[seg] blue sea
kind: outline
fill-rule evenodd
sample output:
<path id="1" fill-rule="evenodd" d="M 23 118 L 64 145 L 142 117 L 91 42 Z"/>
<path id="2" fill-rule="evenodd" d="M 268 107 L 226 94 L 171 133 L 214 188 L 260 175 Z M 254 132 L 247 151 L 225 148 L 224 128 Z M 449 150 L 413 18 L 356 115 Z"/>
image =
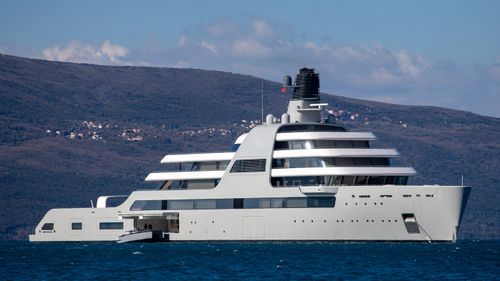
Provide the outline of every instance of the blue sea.
<path id="1" fill-rule="evenodd" d="M 135 243 L 127 244 L 105 243 L 34 243 L 8 241 L 0 243 L 0 280 L 129 280 L 133 279 L 178 280 L 330 280 L 500 280 L 500 241 L 466 241 L 455 243 L 367 243 L 289 242 L 243 243 L 239 242 L 223 243 Z"/>

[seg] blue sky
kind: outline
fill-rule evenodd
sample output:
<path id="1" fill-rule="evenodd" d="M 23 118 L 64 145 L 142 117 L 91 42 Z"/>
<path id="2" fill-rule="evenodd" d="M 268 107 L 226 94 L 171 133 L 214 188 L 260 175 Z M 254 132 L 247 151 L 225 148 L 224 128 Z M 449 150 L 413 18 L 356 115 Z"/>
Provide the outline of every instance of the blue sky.
<path id="1" fill-rule="evenodd" d="M 322 91 L 345 96 L 404 104 L 433 105 L 467 110 L 500 118 L 500 1 L 257 1 L 15 1 L 3 0 L 0 4 L 0 53 L 53 60 L 118 65 L 124 64 L 212 69 L 248 74 L 277 81 L 285 74 L 293 74 L 302 66 L 315 67 L 320 73 Z"/>

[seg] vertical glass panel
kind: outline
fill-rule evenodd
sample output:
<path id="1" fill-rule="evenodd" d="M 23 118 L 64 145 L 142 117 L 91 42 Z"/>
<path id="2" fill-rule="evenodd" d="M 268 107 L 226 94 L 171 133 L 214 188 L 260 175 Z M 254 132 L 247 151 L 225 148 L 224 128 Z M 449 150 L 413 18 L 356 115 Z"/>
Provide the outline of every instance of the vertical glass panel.
<path id="1" fill-rule="evenodd" d="M 231 199 L 217 199 L 216 202 L 216 208 L 219 209 L 232 209 L 233 207 L 233 200 Z"/>
<path id="2" fill-rule="evenodd" d="M 343 179 L 342 185 L 346 185 L 350 186 L 354 185 L 354 182 L 355 176 L 344 176 Z"/>
<path id="3" fill-rule="evenodd" d="M 370 176 L 368 180 L 368 185 L 382 185 L 384 182 L 384 176 Z"/>
<path id="4" fill-rule="evenodd" d="M 259 208 L 259 199 L 253 198 L 248 198 L 244 199 L 244 204 L 245 209 L 248 209 Z"/>
<path id="5" fill-rule="evenodd" d="M 333 185 L 337 186 L 341 185 L 343 180 L 343 176 L 335 176 L 334 180 L 333 181 Z"/>
<path id="6" fill-rule="evenodd" d="M 366 185 L 367 177 L 365 176 L 357 176 L 356 179 L 356 185 Z"/>
<path id="7" fill-rule="evenodd" d="M 307 207 L 315 208 L 328 207 L 333 207 L 335 202 L 335 197 L 308 197 L 307 200 Z"/>
<path id="8" fill-rule="evenodd" d="M 193 209 L 194 206 L 193 201 L 194 200 L 169 200 L 168 203 L 168 209 L 171 210 L 180 210 Z"/>
<path id="9" fill-rule="evenodd" d="M 271 208 L 271 199 L 259 199 L 259 207 L 262 208 Z"/>
<path id="10" fill-rule="evenodd" d="M 387 176 L 385 182 L 385 184 L 390 185 L 394 185 L 396 181 L 396 177 L 394 176 Z"/>
<path id="11" fill-rule="evenodd" d="M 307 206 L 307 199 L 305 198 L 288 198 L 286 202 L 286 207 L 289 208 L 306 208 Z"/>
<path id="12" fill-rule="evenodd" d="M 399 176 L 401 177 L 397 177 L 396 184 L 397 185 L 406 185 L 408 177 L 404 176 Z"/>
<path id="13" fill-rule="evenodd" d="M 235 200 L 234 198 L 234 204 L 233 202 L 234 209 L 243 209 L 244 207 L 244 200 L 240 198 L 236 198 Z"/>
<path id="14" fill-rule="evenodd" d="M 285 207 L 284 204 L 284 200 L 282 199 L 273 199 L 275 198 L 271 199 L 271 208 L 281 208 Z"/>
<path id="15" fill-rule="evenodd" d="M 215 209 L 216 207 L 216 200 L 212 199 L 206 199 L 204 200 L 195 200 L 194 205 L 196 210 L 197 209 Z"/>

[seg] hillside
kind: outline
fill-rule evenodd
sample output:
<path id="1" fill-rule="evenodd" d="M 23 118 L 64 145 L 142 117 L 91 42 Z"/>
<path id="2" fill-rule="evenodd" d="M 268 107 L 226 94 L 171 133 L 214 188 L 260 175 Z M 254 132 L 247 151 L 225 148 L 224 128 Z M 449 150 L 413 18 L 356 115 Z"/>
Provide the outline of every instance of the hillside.
<path id="1" fill-rule="evenodd" d="M 48 209 L 58 207 L 76 207 L 87 206 L 101 194 L 127 194 L 135 189 L 152 188 L 142 181 L 150 171 L 162 169 L 159 163 L 164 154 L 197 151 L 223 151 L 229 148 L 237 136 L 253 127 L 260 119 L 261 79 L 244 75 L 207 70 L 140 67 L 117 67 L 53 62 L 0 55 L 0 156 L 0 182 L 2 207 L 0 213 L 0 239 L 26 239 L 28 233 Z M 466 184 L 473 186 L 459 238 L 500 238 L 500 210 L 497 191 L 500 162 L 500 119 L 466 112 L 433 107 L 392 105 L 323 94 L 322 98 L 337 117 L 338 121 L 350 129 L 358 131 L 373 131 L 379 139 L 373 144 L 378 147 L 396 147 L 404 157 L 397 161 L 413 166 L 420 173 L 410 182 L 432 184 L 458 184 L 463 173 Z M 279 94 L 279 83 L 264 81 L 265 111 L 279 115 L 285 110 L 289 96 Z"/>

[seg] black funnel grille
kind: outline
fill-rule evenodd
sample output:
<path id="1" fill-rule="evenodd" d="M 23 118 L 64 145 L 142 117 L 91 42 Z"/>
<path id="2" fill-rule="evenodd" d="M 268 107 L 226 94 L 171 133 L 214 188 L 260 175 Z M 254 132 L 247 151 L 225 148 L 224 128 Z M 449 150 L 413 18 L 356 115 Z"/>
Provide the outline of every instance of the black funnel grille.
<path id="1" fill-rule="evenodd" d="M 315 73 L 313 69 L 306 68 L 302 68 L 299 72 L 296 77 L 294 90 L 292 99 L 297 100 L 302 100 L 306 99 L 311 100 L 311 99 L 315 100 L 319 100 L 319 74 Z"/>

